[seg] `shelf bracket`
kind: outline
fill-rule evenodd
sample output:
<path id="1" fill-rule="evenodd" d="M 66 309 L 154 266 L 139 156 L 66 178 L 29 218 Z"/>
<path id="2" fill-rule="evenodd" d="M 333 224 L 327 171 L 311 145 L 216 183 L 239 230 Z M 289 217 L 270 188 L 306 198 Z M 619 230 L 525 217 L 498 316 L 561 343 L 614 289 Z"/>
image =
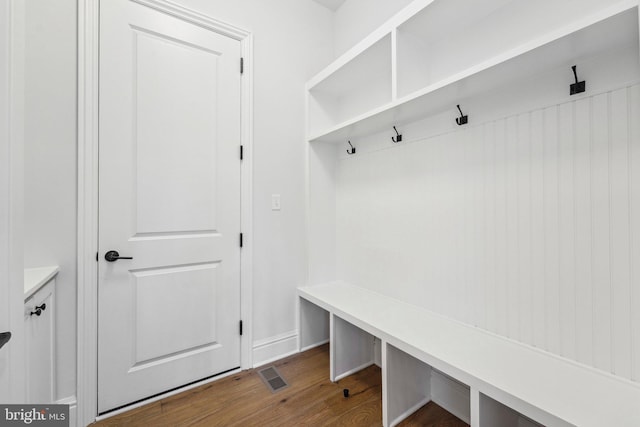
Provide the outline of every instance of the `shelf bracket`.
<path id="1" fill-rule="evenodd" d="M 460 117 L 458 118 L 456 118 L 456 123 L 460 126 L 464 125 L 468 123 L 468 115 L 464 115 L 461 110 L 460 106 L 458 103 L 457 107 L 460 113 Z"/>
<path id="2" fill-rule="evenodd" d="M 586 90 L 586 81 L 578 81 L 577 72 L 577 67 L 575 64 L 572 68 L 575 80 L 575 83 L 574 83 L 570 85 L 570 96 L 585 92 Z"/>

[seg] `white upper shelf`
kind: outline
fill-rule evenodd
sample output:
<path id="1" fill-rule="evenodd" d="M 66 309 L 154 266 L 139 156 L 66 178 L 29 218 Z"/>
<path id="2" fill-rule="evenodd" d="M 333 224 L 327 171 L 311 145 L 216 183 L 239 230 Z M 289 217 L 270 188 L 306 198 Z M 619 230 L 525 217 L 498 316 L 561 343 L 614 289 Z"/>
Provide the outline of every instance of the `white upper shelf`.
<path id="1" fill-rule="evenodd" d="M 341 142 L 376 133 L 397 125 L 414 121 L 455 107 L 459 100 L 475 96 L 517 83 L 544 72 L 563 69 L 570 74 L 570 67 L 582 60 L 631 45 L 638 51 L 638 0 L 620 1 L 591 15 L 565 25 L 550 19 L 551 27 L 543 36 L 528 37 L 536 32 L 533 24 L 512 30 L 515 36 L 509 40 L 493 40 L 500 35 L 490 30 L 518 7 L 518 13 L 538 14 L 541 20 L 543 11 L 532 10 L 532 2 L 519 0 L 491 0 L 483 3 L 483 8 L 467 9 L 451 32 L 460 29 L 460 36 L 444 40 L 440 32 L 445 31 L 447 17 L 466 0 L 426 1 L 413 3 L 365 40 L 331 65 L 308 83 L 310 97 L 308 141 Z M 349 91 L 349 83 L 358 86 L 358 76 L 366 71 L 367 57 L 375 58 L 376 68 L 386 53 L 394 63 L 390 80 L 382 90 L 390 96 L 378 96 L 377 103 L 360 104 L 360 110 L 353 108 L 344 110 L 344 105 L 357 103 L 349 97 L 361 95 Z M 468 54 L 461 53 L 462 59 L 444 60 L 442 49 L 457 48 L 461 50 L 467 49 Z M 480 40 L 468 47 L 464 43 L 465 39 L 473 38 L 473 30 L 492 38 L 493 44 Z M 379 41 L 390 35 L 395 44 L 387 54 Z M 413 75 L 406 70 L 415 65 Z M 315 98 L 313 93 L 325 93 L 319 98 Z M 379 88 L 371 87 L 370 92 L 375 93 Z M 357 75 L 349 72 L 353 69 L 358 69 Z M 470 56 L 476 62 L 468 63 Z M 341 115 L 333 113 L 342 109 Z"/>

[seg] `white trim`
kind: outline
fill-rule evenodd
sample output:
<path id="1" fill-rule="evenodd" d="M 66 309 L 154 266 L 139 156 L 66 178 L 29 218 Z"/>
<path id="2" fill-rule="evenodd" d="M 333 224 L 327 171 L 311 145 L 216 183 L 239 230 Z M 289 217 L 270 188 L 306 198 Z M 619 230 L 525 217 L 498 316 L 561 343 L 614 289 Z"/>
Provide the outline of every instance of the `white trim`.
<path id="1" fill-rule="evenodd" d="M 99 0 L 79 0 L 78 5 L 78 256 L 77 260 L 78 292 L 78 318 L 77 374 L 78 426 L 84 426 L 94 422 L 98 414 L 97 399 L 97 266 L 95 261 L 98 235 L 98 142 Z M 253 40 L 250 32 L 216 20 L 166 0 L 133 0 L 139 3 L 240 41 L 242 54 L 245 59 L 245 70 L 242 81 L 241 143 L 244 147 L 245 156 L 241 170 L 241 223 L 246 243 L 241 253 L 241 314 L 244 324 L 244 333 L 241 339 L 241 369 L 249 369 L 252 365 L 252 217 L 252 163 L 251 159 L 253 139 L 253 85 L 252 56 Z"/>
<path id="2" fill-rule="evenodd" d="M 250 36 L 249 32 L 240 28 L 208 16 L 191 9 L 184 7 L 169 0 L 130 0 L 136 3 L 146 6 L 169 15 L 199 26 L 212 31 L 229 37 L 241 41 Z"/>
<path id="3" fill-rule="evenodd" d="M 312 344 L 300 349 L 300 353 L 305 352 L 321 346 L 329 343 L 330 341 L 331 340 L 328 339 Z"/>
<path id="4" fill-rule="evenodd" d="M 243 235 L 243 247 L 241 251 L 241 317 L 243 321 L 243 332 L 241 348 L 241 369 L 251 369 L 253 362 L 252 352 L 253 334 L 253 210 L 253 125 L 254 121 L 253 114 L 253 83 L 254 79 L 253 66 L 253 34 L 246 32 L 244 37 L 241 41 L 241 49 L 244 60 L 244 73 L 241 83 L 242 96 L 241 101 L 241 141 L 244 151 L 244 158 L 241 165 L 241 227 Z"/>
<path id="5" fill-rule="evenodd" d="M 2 144 L 0 146 L 0 188 L 0 245 L 0 281 L 7 292 L 2 295 L 4 300 L 0 309 L 7 310 L 8 330 L 12 332 L 12 339 L 2 350 L 6 354 L 8 394 L 9 401 L 3 403 L 23 403 L 25 396 L 25 379 L 23 306 L 23 191 L 24 101 L 24 28 L 25 6 L 23 1 L 11 0 L 2 3 L 0 11 L 0 26 L 2 33 L 0 37 L 0 68 L 0 136 Z"/>
<path id="6" fill-rule="evenodd" d="M 98 56 L 99 0 L 80 0 L 78 4 L 78 195 L 77 288 L 78 313 L 77 318 L 77 426 L 85 426 L 93 422 L 97 414 L 97 267 L 94 256 L 97 251 L 97 218 L 98 116 Z"/>
<path id="7" fill-rule="evenodd" d="M 271 337 L 257 341 L 253 344 L 253 352 L 254 368 L 273 362 L 298 353 L 298 330 L 284 333 Z"/>

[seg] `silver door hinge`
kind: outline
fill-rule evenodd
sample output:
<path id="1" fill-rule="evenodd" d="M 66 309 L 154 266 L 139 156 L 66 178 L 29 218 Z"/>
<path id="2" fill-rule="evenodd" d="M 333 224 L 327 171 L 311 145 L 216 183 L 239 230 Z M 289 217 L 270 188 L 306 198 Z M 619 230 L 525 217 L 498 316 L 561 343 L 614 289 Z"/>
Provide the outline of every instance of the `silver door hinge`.
<path id="1" fill-rule="evenodd" d="M 240 74 L 243 74 L 244 72 L 244 59 L 242 56 L 240 59 Z"/>

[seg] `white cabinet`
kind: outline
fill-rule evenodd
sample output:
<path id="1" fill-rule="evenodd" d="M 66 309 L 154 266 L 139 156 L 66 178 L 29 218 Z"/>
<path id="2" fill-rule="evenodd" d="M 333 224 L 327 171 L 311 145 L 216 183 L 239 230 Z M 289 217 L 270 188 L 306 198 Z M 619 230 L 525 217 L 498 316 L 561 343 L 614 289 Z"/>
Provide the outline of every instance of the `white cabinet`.
<path id="1" fill-rule="evenodd" d="M 47 267 L 45 268 L 25 269 L 25 301 L 24 305 L 26 372 L 26 390 L 28 403 L 39 404 L 51 403 L 55 401 L 55 280 L 58 271 L 58 267 Z"/>

